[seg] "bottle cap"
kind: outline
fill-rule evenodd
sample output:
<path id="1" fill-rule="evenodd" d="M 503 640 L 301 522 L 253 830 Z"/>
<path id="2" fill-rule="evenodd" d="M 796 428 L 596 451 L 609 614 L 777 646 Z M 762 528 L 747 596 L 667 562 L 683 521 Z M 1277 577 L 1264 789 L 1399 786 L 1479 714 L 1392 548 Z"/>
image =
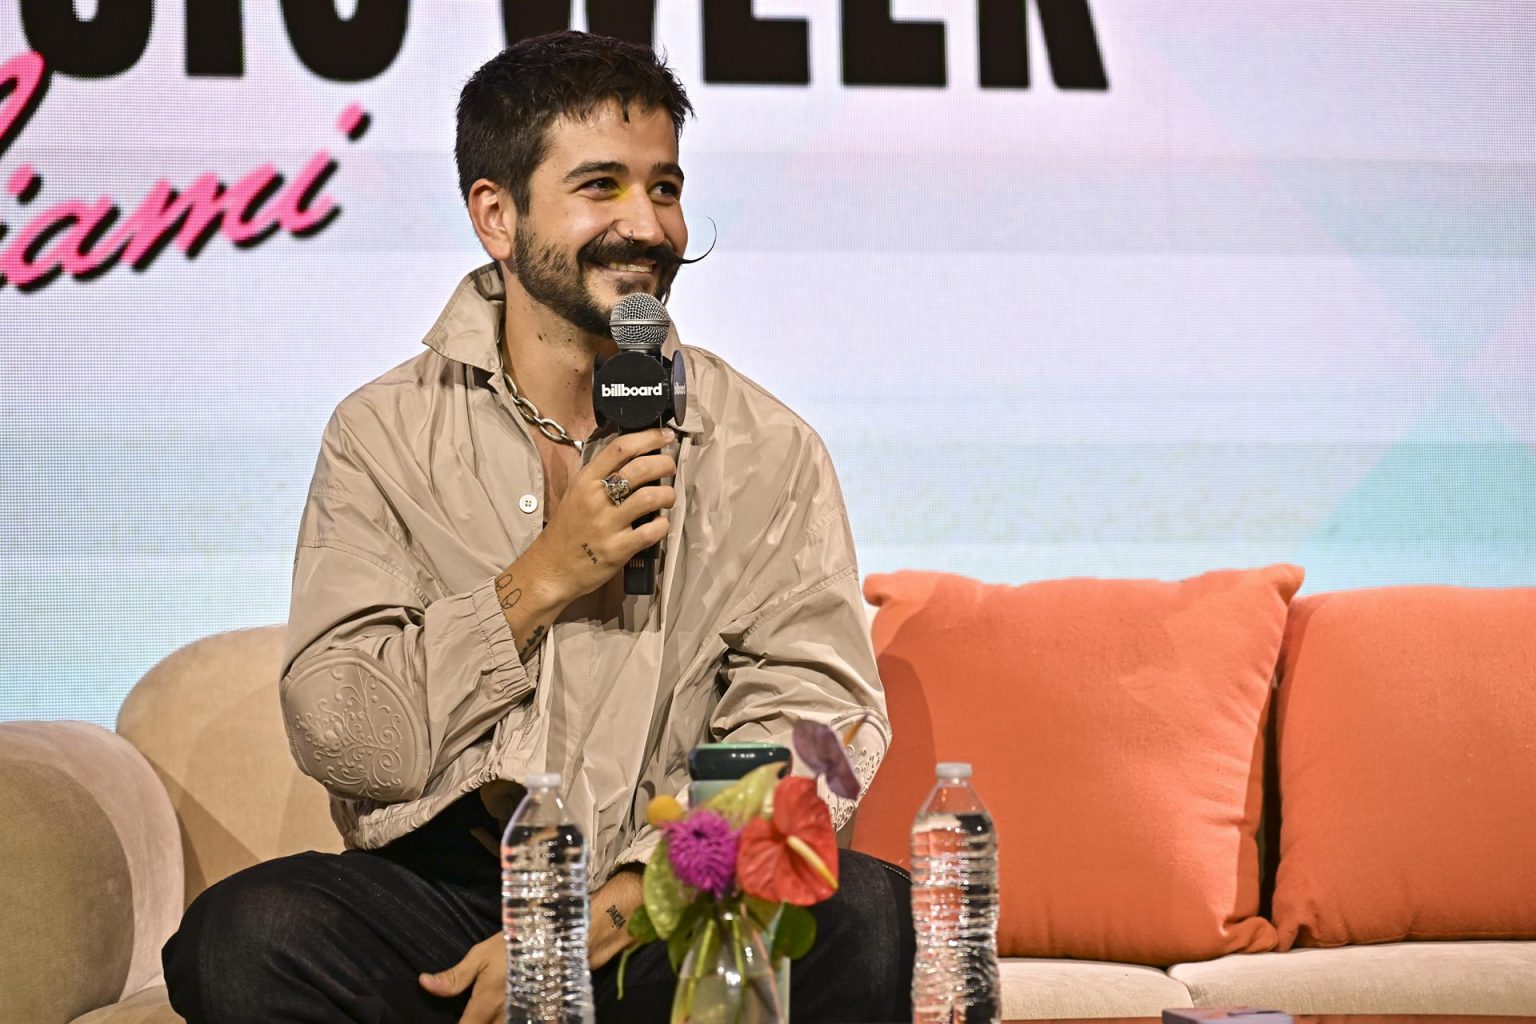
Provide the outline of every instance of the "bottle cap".
<path id="1" fill-rule="evenodd" d="M 958 778 L 963 779 L 969 779 L 972 774 L 972 764 L 961 762 L 943 762 L 936 765 L 936 776 L 940 779 Z"/>
<path id="2" fill-rule="evenodd" d="M 551 788 L 559 789 L 561 782 L 560 773 L 544 772 L 542 773 L 532 773 L 527 776 L 525 782 L 525 788 L 529 790 Z"/>

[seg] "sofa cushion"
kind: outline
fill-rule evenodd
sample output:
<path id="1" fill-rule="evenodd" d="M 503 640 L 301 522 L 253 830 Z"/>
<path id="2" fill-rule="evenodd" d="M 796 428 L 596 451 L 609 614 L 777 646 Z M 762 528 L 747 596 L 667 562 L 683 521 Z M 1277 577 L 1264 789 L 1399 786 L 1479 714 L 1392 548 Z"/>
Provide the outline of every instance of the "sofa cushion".
<path id="1" fill-rule="evenodd" d="M 1121 1017 L 1156 1017 L 1165 1008 L 1189 1007 L 1194 1005 L 1185 986 L 1157 968 L 1103 962 L 1053 959 L 1001 959 L 999 966 L 1003 1020 L 1066 1019 Z"/>
<path id="2" fill-rule="evenodd" d="M 0 1020 L 23 1022 L 65 1021 L 142 988 L 160 977 L 159 948 L 174 930 L 181 913 L 182 873 L 175 819 L 168 798 L 145 759 L 126 741 L 92 724 L 61 722 L 0 722 L 0 862 L 4 872 L 3 899 L 0 903 Z"/>
<path id="3" fill-rule="evenodd" d="M 1272 1006 L 1297 1014 L 1379 1014 L 1536 1015 L 1536 942 L 1407 943 L 1227 956 L 1210 962 L 1175 965 L 1168 973 L 1187 987 L 1196 1006 Z"/>
<path id="4" fill-rule="evenodd" d="M 184 1024 L 183 1019 L 171 1008 L 164 984 L 153 986 L 117 1003 L 91 1012 L 75 1019 L 69 1024 Z"/>
<path id="5" fill-rule="evenodd" d="M 1273 904 L 1281 949 L 1418 939 L 1536 938 L 1536 590 L 1402 587 L 1322 594 L 1297 601 L 1289 623 L 1276 713 L 1281 825 L 1279 866 Z"/>
<path id="6" fill-rule="evenodd" d="M 853 845 L 888 860 L 908 863 L 908 832 L 940 760 L 972 761 L 976 787 L 997 821 L 1001 880 L 1000 950 L 1004 954 L 1161 964 L 1274 948 L 1274 929 L 1258 915 L 1259 871 L 1256 835 L 1262 793 L 1263 725 L 1289 600 L 1303 579 L 1298 567 L 1277 566 L 1259 570 L 1214 572 L 1181 582 L 1078 579 L 1001 587 L 945 574 L 910 572 L 872 576 L 864 590 L 881 609 L 872 629 L 896 740 L 861 807 Z"/>

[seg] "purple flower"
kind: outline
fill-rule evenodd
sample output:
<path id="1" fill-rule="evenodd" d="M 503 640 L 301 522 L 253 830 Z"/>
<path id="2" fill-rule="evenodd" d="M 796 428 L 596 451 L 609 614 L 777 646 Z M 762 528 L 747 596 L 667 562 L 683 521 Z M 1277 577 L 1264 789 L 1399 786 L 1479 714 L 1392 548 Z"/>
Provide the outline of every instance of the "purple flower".
<path id="1" fill-rule="evenodd" d="M 686 884 L 711 893 L 719 900 L 733 889 L 738 837 L 724 817 L 713 811 L 698 808 L 681 820 L 664 826 L 669 838 L 669 859 L 678 879 Z"/>

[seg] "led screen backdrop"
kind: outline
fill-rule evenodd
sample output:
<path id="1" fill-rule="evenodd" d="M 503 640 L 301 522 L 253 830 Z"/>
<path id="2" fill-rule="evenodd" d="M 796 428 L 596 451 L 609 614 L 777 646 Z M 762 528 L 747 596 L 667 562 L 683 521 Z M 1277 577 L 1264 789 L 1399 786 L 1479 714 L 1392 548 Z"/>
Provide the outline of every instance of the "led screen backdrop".
<path id="1" fill-rule="evenodd" d="M 174 647 L 213 632 L 285 619 L 295 530 L 325 418 L 348 391 L 411 356 L 459 276 L 482 260 L 454 187 L 451 116 L 460 82 L 513 33 L 555 22 L 650 35 L 668 52 L 700 112 L 682 138 L 696 255 L 718 233 L 714 253 L 681 274 L 671 308 L 685 340 L 719 352 L 809 418 L 839 464 L 865 573 L 915 565 L 1010 582 L 1067 575 L 1165 576 L 1287 559 L 1307 566 L 1309 590 L 1408 582 L 1536 584 L 1536 144 L 1535 7 L 1523 1 L 903 0 L 708 0 L 613 4 L 424 0 L 256 3 L 0 2 L 0 220 L 5 566 L 0 612 L 0 717 L 75 717 L 110 724 L 128 686 Z"/>

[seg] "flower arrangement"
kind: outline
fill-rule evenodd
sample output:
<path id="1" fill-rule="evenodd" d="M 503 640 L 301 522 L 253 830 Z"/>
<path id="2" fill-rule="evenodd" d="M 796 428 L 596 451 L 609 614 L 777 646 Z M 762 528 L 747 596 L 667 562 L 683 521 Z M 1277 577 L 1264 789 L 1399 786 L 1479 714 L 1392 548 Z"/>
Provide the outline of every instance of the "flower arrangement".
<path id="1" fill-rule="evenodd" d="M 816 778 L 825 778 L 830 791 L 849 800 L 859 797 L 860 785 L 843 748 L 865 719 L 851 723 L 842 737 L 822 723 L 801 721 L 793 729 L 794 754 L 816 777 L 780 776 L 789 765 L 779 762 L 760 766 L 700 805 L 686 810 L 673 796 L 656 796 L 647 807 L 648 820 L 664 834 L 643 871 L 643 902 L 627 926 L 634 941 L 624 953 L 620 966 L 620 997 L 625 963 L 637 946 L 656 940 L 666 941 L 670 960 L 679 977 L 673 1022 L 696 1020 L 695 1001 L 722 998 L 720 993 L 705 994 L 712 964 L 724 961 L 733 980 L 723 1019 L 787 1020 L 787 1002 L 770 965 L 803 956 L 814 944 L 816 925 L 809 907 L 831 896 L 838 888 L 838 853 L 829 809 L 817 792 Z M 753 1002 L 758 1013 L 744 1012 L 742 1001 Z"/>

